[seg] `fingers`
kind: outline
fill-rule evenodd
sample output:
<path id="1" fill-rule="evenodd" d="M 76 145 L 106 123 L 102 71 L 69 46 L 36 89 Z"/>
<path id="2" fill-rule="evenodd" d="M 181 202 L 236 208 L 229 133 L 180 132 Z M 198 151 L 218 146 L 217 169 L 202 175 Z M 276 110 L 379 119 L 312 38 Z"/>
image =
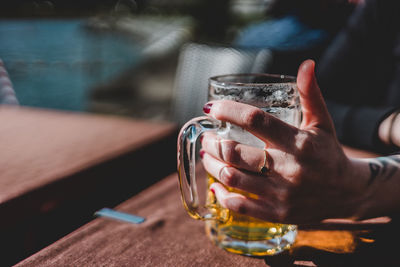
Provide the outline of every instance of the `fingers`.
<path id="1" fill-rule="evenodd" d="M 210 188 L 215 194 L 219 202 L 223 207 L 235 212 L 253 217 L 276 222 L 280 222 L 282 219 L 280 215 L 279 208 L 275 205 L 268 203 L 268 200 L 264 198 L 262 201 L 244 196 L 238 193 L 233 192 L 229 192 L 222 184 L 217 183 L 213 183 Z"/>
<path id="2" fill-rule="evenodd" d="M 288 144 L 294 143 L 288 140 L 293 140 L 298 132 L 297 128 L 288 124 L 256 107 L 249 105 L 227 100 L 221 100 L 217 101 L 213 101 L 206 104 L 209 106 L 207 107 L 208 114 L 218 120 L 230 122 L 243 128 L 252 133 L 266 143 L 282 147 Z"/>
<path id="3" fill-rule="evenodd" d="M 207 133 L 203 137 L 202 142 L 203 160 L 203 165 L 209 172 L 226 185 L 254 193 L 267 192 L 266 187 L 271 187 L 271 184 L 278 185 L 284 187 L 293 182 L 294 178 L 300 170 L 301 166 L 294 155 L 277 149 L 270 148 L 265 150 L 241 144 L 235 141 L 223 139 L 215 134 Z M 267 172 L 262 174 L 260 169 L 266 166 Z"/>
<path id="4" fill-rule="evenodd" d="M 302 107 L 303 117 L 302 125 L 305 127 L 313 126 L 334 133 L 334 127 L 322 95 L 316 80 L 314 69 L 315 69 L 315 65 L 314 61 L 310 60 L 305 60 L 300 66 L 298 71 L 297 82 L 298 88 L 300 95 L 300 99 Z"/>
<path id="5" fill-rule="evenodd" d="M 238 168 L 257 173 L 259 172 L 264 163 L 265 154 L 263 150 L 253 147 L 241 144 L 235 141 L 231 140 L 224 139 L 212 133 L 204 133 L 202 143 L 202 149 L 214 157 L 220 160 Z M 265 162 L 265 165 L 270 166 L 272 162 Z"/>
<path id="6" fill-rule="evenodd" d="M 259 195 L 272 195 L 275 197 L 277 193 L 273 190 L 277 187 L 276 186 L 273 181 L 270 177 L 261 176 L 256 174 L 249 173 L 230 166 L 223 162 L 218 160 L 206 152 L 203 156 L 203 163 L 205 168 L 208 173 L 217 179 L 222 183 L 227 186 L 239 189 L 247 192 Z"/>

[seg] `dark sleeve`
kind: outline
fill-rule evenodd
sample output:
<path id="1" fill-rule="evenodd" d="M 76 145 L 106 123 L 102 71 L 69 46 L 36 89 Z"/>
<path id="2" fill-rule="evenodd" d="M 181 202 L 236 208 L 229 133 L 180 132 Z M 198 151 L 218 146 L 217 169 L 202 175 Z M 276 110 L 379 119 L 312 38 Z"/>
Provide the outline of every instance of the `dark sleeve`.
<path id="1" fill-rule="evenodd" d="M 378 134 L 378 130 L 380 123 L 397 108 L 389 106 L 385 107 L 352 107 L 351 105 L 341 104 L 334 101 L 327 100 L 326 102 L 334 123 L 338 139 L 344 144 L 369 150 L 379 152 L 392 152 L 391 148 L 387 148 L 379 141 Z"/>
<path id="2" fill-rule="evenodd" d="M 351 17 L 347 26 L 335 39 L 317 65 L 317 78 L 336 128 L 338 138 L 342 143 L 361 148 L 381 152 L 385 150 L 377 135 L 380 123 L 395 110 L 397 105 L 386 103 L 379 103 L 378 99 L 384 99 L 388 93 L 389 81 L 385 85 L 376 77 L 376 73 L 383 72 L 382 68 L 386 67 L 393 71 L 392 67 L 375 61 L 374 56 L 378 53 L 386 53 L 384 45 L 389 44 L 393 41 L 390 36 L 393 32 L 393 21 L 387 18 L 393 14 L 391 7 L 396 1 L 388 0 L 384 1 L 372 0 L 367 0 L 365 4 L 359 6 Z M 363 88 L 374 88 L 367 91 Z M 387 31 L 381 31 L 385 27 Z"/>

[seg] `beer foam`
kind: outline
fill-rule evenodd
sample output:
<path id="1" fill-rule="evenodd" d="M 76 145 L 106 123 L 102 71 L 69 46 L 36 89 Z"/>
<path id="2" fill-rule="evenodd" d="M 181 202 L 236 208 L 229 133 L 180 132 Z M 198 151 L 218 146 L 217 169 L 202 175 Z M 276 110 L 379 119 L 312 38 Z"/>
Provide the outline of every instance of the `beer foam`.
<path id="1" fill-rule="evenodd" d="M 248 104 L 262 108 L 265 107 L 280 107 L 285 108 L 291 106 L 297 106 L 299 101 L 295 83 L 276 83 L 260 86 L 243 86 L 239 87 L 235 86 L 219 86 L 215 85 L 211 86 L 209 94 L 209 100 L 220 100 L 225 99 Z"/>

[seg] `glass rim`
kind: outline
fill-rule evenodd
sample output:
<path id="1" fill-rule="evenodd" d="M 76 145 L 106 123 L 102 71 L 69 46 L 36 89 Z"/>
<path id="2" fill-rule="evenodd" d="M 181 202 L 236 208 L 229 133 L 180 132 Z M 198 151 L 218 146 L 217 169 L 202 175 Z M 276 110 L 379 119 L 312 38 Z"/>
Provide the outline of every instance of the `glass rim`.
<path id="1" fill-rule="evenodd" d="M 290 83 L 296 83 L 296 78 L 295 76 L 287 75 L 273 74 L 265 73 L 232 73 L 234 74 L 230 74 L 216 75 L 209 78 L 209 82 L 221 85 L 234 85 L 238 86 L 249 85 L 249 86 L 256 85 L 269 84 Z M 275 82 L 240 82 L 224 80 L 220 80 L 222 79 L 230 77 L 247 77 L 245 76 L 250 77 L 252 76 L 257 77 L 265 77 L 277 79 L 277 81 Z"/>

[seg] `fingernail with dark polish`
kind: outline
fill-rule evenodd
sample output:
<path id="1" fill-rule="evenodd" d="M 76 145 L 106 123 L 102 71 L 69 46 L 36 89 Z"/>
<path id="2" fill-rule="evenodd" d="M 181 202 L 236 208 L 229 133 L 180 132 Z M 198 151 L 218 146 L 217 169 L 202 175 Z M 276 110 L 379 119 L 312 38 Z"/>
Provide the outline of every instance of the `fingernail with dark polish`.
<path id="1" fill-rule="evenodd" d="M 210 188 L 210 190 L 215 196 L 215 190 L 212 188 Z"/>
<path id="2" fill-rule="evenodd" d="M 211 103 L 206 103 L 203 107 L 203 112 L 207 114 L 209 113 L 213 104 Z"/>
<path id="3" fill-rule="evenodd" d="M 205 151 L 204 150 L 200 150 L 199 154 L 202 159 L 203 159 Z"/>

